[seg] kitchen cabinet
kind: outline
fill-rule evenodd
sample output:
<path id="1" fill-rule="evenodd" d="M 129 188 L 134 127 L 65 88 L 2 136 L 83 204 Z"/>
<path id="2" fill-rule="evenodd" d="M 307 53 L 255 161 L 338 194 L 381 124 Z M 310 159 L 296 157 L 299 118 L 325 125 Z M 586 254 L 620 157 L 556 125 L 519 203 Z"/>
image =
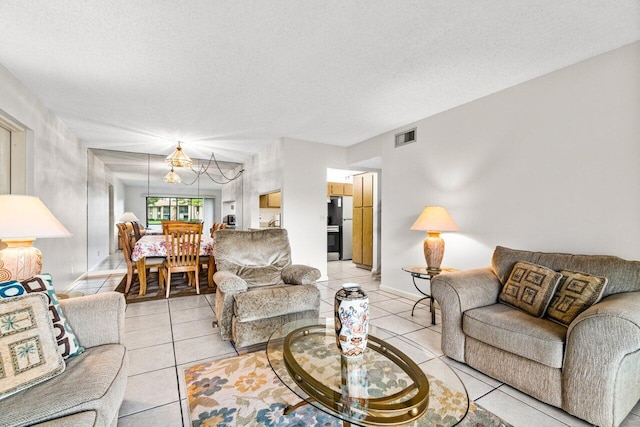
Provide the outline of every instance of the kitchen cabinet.
<path id="1" fill-rule="evenodd" d="M 373 194 L 374 178 L 373 173 L 366 173 L 353 176 L 353 255 L 352 260 L 357 266 L 367 268 L 372 268 L 373 264 L 373 205 L 374 201 Z"/>
<path id="2" fill-rule="evenodd" d="M 274 192 L 268 194 L 260 195 L 260 199 L 259 206 L 261 208 L 281 208 L 281 192 Z"/>
<path id="3" fill-rule="evenodd" d="M 343 183 L 327 182 L 327 196 L 353 196 L 353 184 L 347 183 Z"/>

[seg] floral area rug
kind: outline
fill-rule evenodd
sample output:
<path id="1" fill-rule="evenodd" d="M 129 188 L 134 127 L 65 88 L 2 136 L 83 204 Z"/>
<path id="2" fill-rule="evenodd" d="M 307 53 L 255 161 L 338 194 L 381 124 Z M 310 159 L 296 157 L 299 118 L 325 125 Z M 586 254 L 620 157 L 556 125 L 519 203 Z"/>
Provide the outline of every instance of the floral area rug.
<path id="1" fill-rule="evenodd" d="M 288 406 L 300 402 L 300 398 L 283 385 L 271 369 L 265 352 L 261 351 L 227 359 L 213 361 L 191 367 L 184 371 L 192 427 L 235 426 L 257 426 L 342 427 L 342 421 L 309 405 L 304 405 L 284 416 L 284 409 Z M 437 410 L 454 404 L 455 400 L 465 397 L 451 391 L 439 380 L 429 376 L 430 390 L 430 402 L 437 402 L 428 410 L 426 418 L 411 425 L 422 426 L 442 426 L 453 425 L 459 417 L 454 420 L 442 417 Z M 508 423 L 470 401 L 469 410 L 464 418 L 458 425 L 466 427 L 509 427 Z"/>

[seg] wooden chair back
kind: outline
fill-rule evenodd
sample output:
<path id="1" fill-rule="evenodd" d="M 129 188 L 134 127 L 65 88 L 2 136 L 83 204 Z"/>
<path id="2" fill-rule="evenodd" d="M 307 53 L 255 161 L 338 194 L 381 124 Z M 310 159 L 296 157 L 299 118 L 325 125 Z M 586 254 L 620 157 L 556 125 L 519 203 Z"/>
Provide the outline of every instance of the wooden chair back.
<path id="1" fill-rule="evenodd" d="M 200 246 L 202 231 L 202 223 L 188 223 L 182 222 L 165 224 L 163 221 L 163 228 L 167 253 L 167 265 L 173 271 L 187 271 L 191 270 L 196 271 L 199 262 Z M 196 269 L 192 269 L 195 265 Z"/>
<path id="2" fill-rule="evenodd" d="M 165 232 L 165 230 L 168 225 L 173 224 L 185 224 L 187 223 L 183 221 L 171 220 L 164 220 L 160 223 L 162 224 L 163 235 Z"/>
<path id="3" fill-rule="evenodd" d="M 119 223 L 115 225 L 117 225 L 120 242 L 122 249 L 124 258 L 128 266 L 132 264 L 131 256 L 132 254 L 132 247 L 131 236 L 126 224 L 124 223 Z"/>
<path id="4" fill-rule="evenodd" d="M 212 227 L 210 229 L 210 236 L 213 237 L 215 232 L 220 229 L 221 224 L 219 223 L 214 223 Z"/>

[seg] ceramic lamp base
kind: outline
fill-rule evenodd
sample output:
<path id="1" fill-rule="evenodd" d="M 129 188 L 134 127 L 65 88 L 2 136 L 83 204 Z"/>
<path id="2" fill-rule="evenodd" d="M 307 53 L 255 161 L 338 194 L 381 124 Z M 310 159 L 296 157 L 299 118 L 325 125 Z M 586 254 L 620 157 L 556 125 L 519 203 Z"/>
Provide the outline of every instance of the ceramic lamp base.
<path id="1" fill-rule="evenodd" d="M 440 232 L 428 232 L 428 236 L 423 240 L 423 247 L 426 264 L 428 269 L 436 271 L 440 269 L 444 253 L 444 246 L 445 248 L 444 240 L 440 236 Z"/>
<path id="2" fill-rule="evenodd" d="M 23 240 L 2 240 L 0 243 L 0 282 L 12 280 L 26 280 L 41 273 L 42 265 L 42 254 L 38 248 L 32 246 L 34 239 L 27 239 Z"/>

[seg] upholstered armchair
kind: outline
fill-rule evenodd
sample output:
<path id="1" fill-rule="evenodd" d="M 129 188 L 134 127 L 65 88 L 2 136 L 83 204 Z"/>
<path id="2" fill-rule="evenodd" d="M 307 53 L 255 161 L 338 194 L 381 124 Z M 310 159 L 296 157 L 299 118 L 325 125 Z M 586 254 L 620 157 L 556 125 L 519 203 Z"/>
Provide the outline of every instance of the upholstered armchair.
<path id="1" fill-rule="evenodd" d="M 317 318 L 319 314 L 320 293 L 314 283 L 321 277 L 318 269 L 304 265 L 292 265 L 289 240 L 286 229 L 269 229 L 257 231 L 220 230 L 214 233 L 214 246 L 216 269 L 213 279 L 217 287 L 215 299 L 215 311 L 222 340 L 232 340 L 236 347 L 245 347 L 266 342 L 273 331 L 288 322 L 306 318 Z"/>

